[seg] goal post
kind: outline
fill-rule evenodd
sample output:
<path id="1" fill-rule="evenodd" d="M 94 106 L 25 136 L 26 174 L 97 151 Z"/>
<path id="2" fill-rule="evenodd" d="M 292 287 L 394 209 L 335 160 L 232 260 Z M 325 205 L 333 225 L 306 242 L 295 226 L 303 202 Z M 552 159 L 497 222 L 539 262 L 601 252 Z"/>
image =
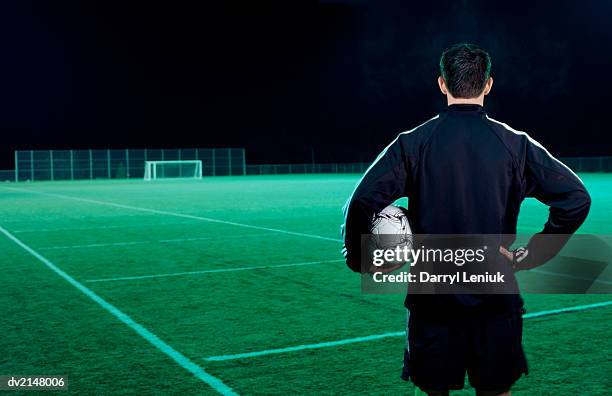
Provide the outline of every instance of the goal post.
<path id="1" fill-rule="evenodd" d="M 145 161 L 144 180 L 148 181 L 152 180 L 172 178 L 175 179 L 179 178 L 202 179 L 202 160 L 175 160 L 173 161 Z"/>

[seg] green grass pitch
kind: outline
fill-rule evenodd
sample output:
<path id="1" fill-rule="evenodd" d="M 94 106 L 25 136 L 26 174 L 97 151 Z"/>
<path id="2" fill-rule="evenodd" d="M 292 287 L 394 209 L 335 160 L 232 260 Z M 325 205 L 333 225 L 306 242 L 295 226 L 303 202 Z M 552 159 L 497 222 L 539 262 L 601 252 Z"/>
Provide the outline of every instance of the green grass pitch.
<path id="1" fill-rule="evenodd" d="M 404 339 L 398 336 L 310 349 L 293 347 L 403 331 L 405 318 L 401 295 L 362 295 L 358 276 L 348 270 L 340 259 L 339 226 L 342 221 L 341 207 L 358 179 L 358 175 L 308 175 L 207 178 L 201 181 L 113 181 L 4 184 L 0 188 L 0 227 L 127 316 L 182 356 L 239 394 L 409 394 L 413 387 L 399 379 Z M 0 332 L 0 375 L 68 374 L 70 394 L 217 394 L 214 389 L 156 346 L 4 234 L 0 236 Z M 612 386 L 611 306 L 601 308 L 525 320 L 525 343 L 531 373 L 516 384 L 515 395 L 605 395 Z M 580 232 L 612 234 L 612 175 L 584 174 L 583 178 L 593 197 L 592 212 Z M 525 295 L 529 313 L 612 300 L 611 295 Z M 535 232 L 544 224 L 548 210 L 535 200 L 527 200 L 521 209 L 519 233 Z M 291 348 L 286 352 L 208 361 L 212 357 L 282 349 Z M 456 394 L 471 394 L 468 389 Z"/>

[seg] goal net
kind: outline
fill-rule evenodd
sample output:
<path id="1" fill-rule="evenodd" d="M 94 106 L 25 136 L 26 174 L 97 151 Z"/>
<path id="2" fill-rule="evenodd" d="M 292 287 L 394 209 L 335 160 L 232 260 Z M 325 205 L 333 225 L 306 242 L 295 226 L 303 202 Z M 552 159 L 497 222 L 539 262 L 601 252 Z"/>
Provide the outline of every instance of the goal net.
<path id="1" fill-rule="evenodd" d="M 202 160 L 177 160 L 175 161 L 145 161 L 144 180 L 152 180 L 168 178 L 185 178 L 202 179 Z"/>

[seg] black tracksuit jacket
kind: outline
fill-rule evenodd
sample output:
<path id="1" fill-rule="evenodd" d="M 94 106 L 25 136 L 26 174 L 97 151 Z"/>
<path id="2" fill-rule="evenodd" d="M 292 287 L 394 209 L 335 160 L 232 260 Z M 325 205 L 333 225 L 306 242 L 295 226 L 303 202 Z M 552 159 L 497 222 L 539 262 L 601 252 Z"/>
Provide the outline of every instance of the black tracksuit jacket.
<path id="1" fill-rule="evenodd" d="M 482 106 L 471 104 L 456 104 L 449 106 L 437 116 L 409 131 L 402 133 L 387 146 L 365 173 L 344 207 L 345 222 L 342 228 L 345 245 L 343 251 L 348 265 L 353 271 L 360 272 L 360 242 L 362 234 L 368 234 L 373 215 L 401 197 L 409 197 L 408 214 L 413 234 L 515 234 L 521 202 L 527 197 L 534 197 L 550 207 L 549 218 L 540 234 L 573 234 L 584 221 L 590 208 L 590 197 L 582 181 L 567 167 L 529 136 L 487 116 Z M 409 296 L 405 305 L 412 310 L 418 307 L 455 309 L 462 307 L 480 307 L 488 305 L 494 308 L 522 305 L 520 297 L 515 295 Z M 528 244 L 531 259 L 524 263 L 524 268 L 531 268 L 544 263 L 531 251 L 538 250 L 536 234 Z"/>

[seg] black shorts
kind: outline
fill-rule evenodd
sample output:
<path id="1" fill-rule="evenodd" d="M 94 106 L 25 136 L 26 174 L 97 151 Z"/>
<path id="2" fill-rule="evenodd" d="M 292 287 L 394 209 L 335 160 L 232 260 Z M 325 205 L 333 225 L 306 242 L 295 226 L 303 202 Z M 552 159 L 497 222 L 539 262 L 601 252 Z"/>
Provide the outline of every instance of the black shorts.
<path id="1" fill-rule="evenodd" d="M 463 389 L 466 371 L 471 385 L 476 389 L 486 391 L 505 392 L 520 378 L 523 373 L 527 374 L 527 364 L 522 345 L 522 319 L 521 312 L 471 315 L 450 320 L 446 320 L 423 315 L 411 314 L 408 321 L 408 346 L 405 351 L 402 379 L 414 382 L 422 390 L 441 391 Z"/>

